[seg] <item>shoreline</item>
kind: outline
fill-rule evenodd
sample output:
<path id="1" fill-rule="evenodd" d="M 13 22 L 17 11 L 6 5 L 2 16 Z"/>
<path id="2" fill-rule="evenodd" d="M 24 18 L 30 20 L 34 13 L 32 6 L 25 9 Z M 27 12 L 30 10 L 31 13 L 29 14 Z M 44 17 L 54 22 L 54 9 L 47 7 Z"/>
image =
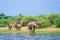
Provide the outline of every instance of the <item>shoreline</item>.
<path id="1" fill-rule="evenodd" d="M 14 28 L 11 29 L 13 30 L 9 30 L 8 27 L 3 27 L 1 28 L 0 29 L 0 33 L 19 33 L 28 34 L 29 32 L 28 28 L 26 27 L 22 27 L 22 29 L 21 30 L 17 30 Z M 60 28 L 46 28 L 44 29 L 36 29 L 35 31 L 36 35 L 37 33 L 40 34 L 48 34 L 46 33 L 51 34 L 56 34 L 56 33 L 60 34 Z"/>

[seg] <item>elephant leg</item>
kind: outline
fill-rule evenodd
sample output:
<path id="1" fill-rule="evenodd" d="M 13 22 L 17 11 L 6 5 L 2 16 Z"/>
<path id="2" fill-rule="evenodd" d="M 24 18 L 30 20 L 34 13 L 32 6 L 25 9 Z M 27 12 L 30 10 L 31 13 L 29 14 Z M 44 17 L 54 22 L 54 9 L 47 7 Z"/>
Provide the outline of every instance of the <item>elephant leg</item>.
<path id="1" fill-rule="evenodd" d="M 21 30 L 21 27 L 18 27 L 15 29 L 20 30 Z"/>
<path id="2" fill-rule="evenodd" d="M 21 30 L 21 27 L 18 27 L 18 30 Z"/>
<path id="3" fill-rule="evenodd" d="M 17 30 L 20 30 L 19 26 L 18 28 L 17 26 Z"/>
<path id="4" fill-rule="evenodd" d="M 12 26 L 9 26 L 9 30 L 11 30 Z"/>
<path id="5" fill-rule="evenodd" d="M 10 30 L 11 30 L 10 26 L 9 29 Z"/>
<path id="6" fill-rule="evenodd" d="M 35 26 L 32 26 L 32 32 L 35 32 Z"/>
<path id="7" fill-rule="evenodd" d="M 28 25 L 28 29 L 30 33 L 32 30 L 32 25 Z"/>
<path id="8" fill-rule="evenodd" d="M 28 29 L 31 30 L 32 30 L 32 26 L 30 25 L 28 25 Z"/>
<path id="9" fill-rule="evenodd" d="M 20 29 L 21 31 L 21 26 Z"/>
<path id="10" fill-rule="evenodd" d="M 17 29 L 20 30 L 19 26 Z"/>

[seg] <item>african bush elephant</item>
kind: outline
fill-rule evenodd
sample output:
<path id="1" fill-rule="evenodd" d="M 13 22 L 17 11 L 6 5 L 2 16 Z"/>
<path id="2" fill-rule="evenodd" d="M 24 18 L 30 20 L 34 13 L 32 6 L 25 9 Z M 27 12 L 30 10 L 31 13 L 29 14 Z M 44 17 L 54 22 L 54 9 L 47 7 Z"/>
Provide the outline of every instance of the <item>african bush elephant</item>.
<path id="1" fill-rule="evenodd" d="M 41 24 L 38 22 L 28 22 L 27 26 L 29 27 L 27 28 L 33 32 L 35 32 L 35 27 Z"/>
<path id="2" fill-rule="evenodd" d="M 20 22 L 17 22 L 16 24 L 16 28 L 17 30 L 21 30 L 21 27 Z"/>
<path id="3" fill-rule="evenodd" d="M 13 25 L 14 24 L 10 23 L 7 25 L 9 26 L 9 30 L 11 30 L 13 26 Z"/>

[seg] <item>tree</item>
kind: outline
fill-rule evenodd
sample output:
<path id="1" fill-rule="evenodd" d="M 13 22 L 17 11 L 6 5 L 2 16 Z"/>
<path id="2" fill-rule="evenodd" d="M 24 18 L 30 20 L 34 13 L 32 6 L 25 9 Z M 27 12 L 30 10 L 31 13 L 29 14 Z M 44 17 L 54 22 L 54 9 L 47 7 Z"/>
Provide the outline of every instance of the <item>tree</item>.
<path id="1" fill-rule="evenodd" d="M 60 14 L 57 14 L 57 16 L 55 20 L 54 19 L 54 24 L 57 25 L 55 26 L 59 28 L 60 26 Z"/>
<path id="2" fill-rule="evenodd" d="M 0 18 L 4 18 L 5 16 L 4 12 L 3 14 L 2 12 L 0 15 Z"/>
<path id="3" fill-rule="evenodd" d="M 18 20 L 19 22 L 22 18 L 22 14 L 19 14 Z"/>
<path id="4" fill-rule="evenodd" d="M 57 14 L 53 13 L 51 13 L 48 18 L 48 20 L 51 24 L 52 26 L 54 24 L 54 20 L 57 18 Z"/>
<path id="5" fill-rule="evenodd" d="M 27 25 L 27 21 L 32 22 L 38 21 L 37 20 L 35 17 L 31 16 L 24 16 L 21 20 L 21 22 L 22 26 L 26 26 Z"/>

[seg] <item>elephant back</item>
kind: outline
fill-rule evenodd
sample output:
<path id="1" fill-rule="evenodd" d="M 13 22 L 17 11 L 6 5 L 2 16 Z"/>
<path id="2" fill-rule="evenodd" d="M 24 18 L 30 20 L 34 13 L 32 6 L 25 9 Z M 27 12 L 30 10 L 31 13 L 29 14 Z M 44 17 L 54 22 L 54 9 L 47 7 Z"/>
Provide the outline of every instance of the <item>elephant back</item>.
<path id="1" fill-rule="evenodd" d="M 21 27 L 21 25 L 20 24 L 16 24 L 17 27 Z"/>
<path id="2" fill-rule="evenodd" d="M 12 26 L 11 22 L 8 26 Z"/>
<path id="3" fill-rule="evenodd" d="M 28 25 L 37 26 L 35 23 L 36 22 L 29 22 Z"/>

